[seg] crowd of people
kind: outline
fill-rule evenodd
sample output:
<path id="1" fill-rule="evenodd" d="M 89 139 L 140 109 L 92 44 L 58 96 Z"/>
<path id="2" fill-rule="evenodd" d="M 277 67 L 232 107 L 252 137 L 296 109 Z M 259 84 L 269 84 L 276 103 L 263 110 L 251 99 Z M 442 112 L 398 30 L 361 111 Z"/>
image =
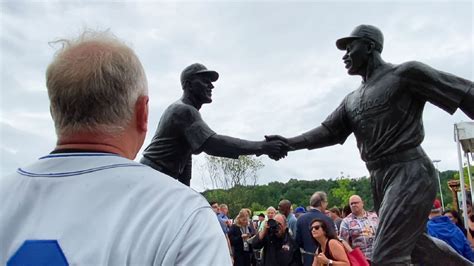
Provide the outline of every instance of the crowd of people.
<path id="1" fill-rule="evenodd" d="M 228 242 L 229 251 L 234 265 L 238 266 L 281 265 L 306 265 L 310 266 L 327 265 L 350 265 L 348 253 L 357 248 L 363 253 L 368 264 L 371 264 L 373 246 L 379 222 L 379 218 L 376 213 L 365 209 L 363 199 L 358 195 L 353 195 L 349 198 L 348 205 L 341 209 L 337 207 L 328 208 L 329 203 L 325 192 L 319 191 L 310 196 L 309 206 L 299 206 L 294 208 L 290 201 L 286 199 L 279 201 L 277 209 L 271 206 L 265 211 L 252 216 L 252 211 L 247 208 L 241 209 L 236 218 L 232 220 L 228 216 L 228 205 L 215 202 L 210 203 L 217 217 Z M 467 231 L 458 212 L 451 210 L 442 211 L 439 200 L 435 200 L 432 210 L 427 222 L 426 231 L 429 235 L 447 243 L 457 252 L 465 258 L 474 262 L 472 235 L 474 230 Z M 473 211 L 469 201 L 468 211 Z M 474 214 L 469 216 L 474 220 Z"/>
<path id="2" fill-rule="evenodd" d="M 360 248 L 369 262 L 378 221 L 377 215 L 372 212 L 365 211 L 362 199 L 357 195 L 353 195 L 349 201 L 350 211 L 344 216 L 338 207 L 328 208 L 329 203 L 326 192 L 318 191 L 309 198 L 309 206 L 305 207 L 301 206 L 294 208 L 290 201 L 286 199 L 279 201 L 277 209 L 272 206 L 268 207 L 266 211 L 253 216 L 251 210 L 247 208 L 241 209 L 235 219 L 228 219 L 228 205 L 210 202 L 228 242 L 228 246 L 234 265 L 244 266 L 253 265 L 349 265 L 348 253 L 354 248 Z"/>

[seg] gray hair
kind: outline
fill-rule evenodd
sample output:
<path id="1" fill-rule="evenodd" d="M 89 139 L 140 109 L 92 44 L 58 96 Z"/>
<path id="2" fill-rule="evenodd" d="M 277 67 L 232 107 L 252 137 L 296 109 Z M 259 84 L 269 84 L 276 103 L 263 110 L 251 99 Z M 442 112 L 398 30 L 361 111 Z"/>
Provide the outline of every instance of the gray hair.
<path id="1" fill-rule="evenodd" d="M 311 196 L 310 201 L 310 206 L 315 207 L 319 207 L 323 204 L 321 203 L 327 201 L 327 195 L 325 192 L 321 191 L 317 191 Z"/>
<path id="2" fill-rule="evenodd" d="M 58 136 L 83 131 L 89 132 L 98 131 L 105 133 L 121 133 L 131 120 L 138 97 L 148 94 L 146 75 L 140 62 L 133 50 L 108 31 L 101 32 L 86 30 L 78 38 L 70 40 L 63 39 L 53 42 L 62 44 L 62 48 L 57 52 L 46 72 L 46 82 L 50 103 L 50 110 Z"/>

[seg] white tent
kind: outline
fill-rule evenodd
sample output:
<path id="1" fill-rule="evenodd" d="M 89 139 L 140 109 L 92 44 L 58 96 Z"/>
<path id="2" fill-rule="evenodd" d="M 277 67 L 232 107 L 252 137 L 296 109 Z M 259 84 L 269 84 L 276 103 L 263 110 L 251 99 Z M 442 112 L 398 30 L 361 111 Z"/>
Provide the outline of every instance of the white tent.
<path id="1" fill-rule="evenodd" d="M 454 125 L 454 132 L 455 140 L 457 143 L 459 166 L 460 185 L 461 191 L 462 199 L 462 207 L 465 227 L 468 229 L 468 221 L 466 203 L 466 195 L 464 179 L 463 162 L 461 148 L 465 156 L 464 156 L 467 161 L 468 178 L 471 194 L 471 202 L 474 202 L 474 194 L 472 176 L 470 172 L 470 160 L 469 155 L 471 156 L 471 160 L 474 152 L 474 122 L 461 122 Z"/>

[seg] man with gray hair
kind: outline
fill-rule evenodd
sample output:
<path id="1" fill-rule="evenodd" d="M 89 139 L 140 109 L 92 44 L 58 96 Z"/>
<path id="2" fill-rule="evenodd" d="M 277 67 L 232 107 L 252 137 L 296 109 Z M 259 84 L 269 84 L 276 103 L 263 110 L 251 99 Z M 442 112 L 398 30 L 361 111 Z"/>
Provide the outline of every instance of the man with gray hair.
<path id="1" fill-rule="evenodd" d="M 3 177 L 0 183 L 0 200 L 2 207 L 0 214 L 0 234 L 2 238 L 0 249 L 0 265 L 197 265 L 229 265 L 231 261 L 224 237 L 214 213 L 207 202 L 200 194 L 152 169 L 133 161 L 142 145 L 147 131 L 148 115 L 148 88 L 144 70 L 135 52 L 110 33 L 86 31 L 75 40 L 61 41 L 62 46 L 47 69 L 46 82 L 50 103 L 50 109 L 57 135 L 57 145 L 52 152 L 31 165 L 19 168 L 16 173 Z M 182 211 L 175 213 L 168 212 L 175 208 Z"/>
<path id="2" fill-rule="evenodd" d="M 303 261 L 305 266 L 309 266 L 312 265 L 314 257 L 313 255 L 318 247 L 313 239 L 309 228 L 312 220 L 316 218 L 321 219 L 326 222 L 328 226 L 331 230 L 335 230 L 335 226 L 333 220 L 326 215 L 325 211 L 328 205 L 327 194 L 322 191 L 317 191 L 311 196 L 310 201 L 310 210 L 298 218 L 297 222 L 296 237 L 296 241 L 301 248 L 305 251 L 303 255 Z"/>

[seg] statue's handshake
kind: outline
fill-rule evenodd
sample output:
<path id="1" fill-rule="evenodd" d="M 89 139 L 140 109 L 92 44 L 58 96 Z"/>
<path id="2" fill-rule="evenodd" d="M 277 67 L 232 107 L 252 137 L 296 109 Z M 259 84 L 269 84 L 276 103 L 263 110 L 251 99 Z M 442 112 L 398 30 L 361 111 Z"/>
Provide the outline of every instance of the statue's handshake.
<path id="1" fill-rule="evenodd" d="M 289 151 L 294 149 L 288 144 L 288 143 L 287 139 L 281 136 L 277 135 L 271 135 L 269 136 L 265 136 L 265 141 L 263 145 L 262 146 L 262 152 L 263 154 L 267 154 L 270 158 L 276 161 L 277 161 L 287 156 L 288 152 Z"/>

